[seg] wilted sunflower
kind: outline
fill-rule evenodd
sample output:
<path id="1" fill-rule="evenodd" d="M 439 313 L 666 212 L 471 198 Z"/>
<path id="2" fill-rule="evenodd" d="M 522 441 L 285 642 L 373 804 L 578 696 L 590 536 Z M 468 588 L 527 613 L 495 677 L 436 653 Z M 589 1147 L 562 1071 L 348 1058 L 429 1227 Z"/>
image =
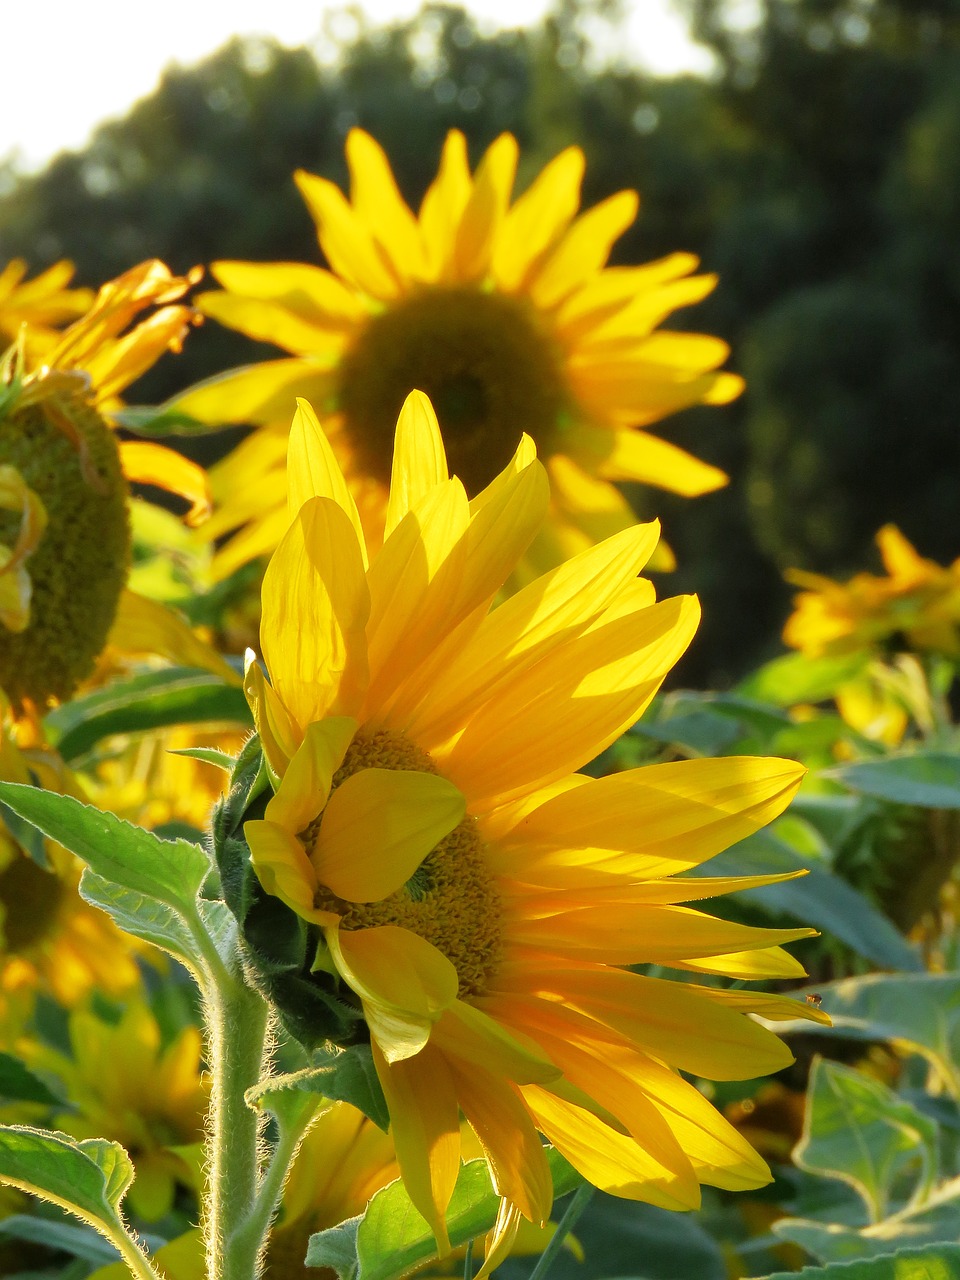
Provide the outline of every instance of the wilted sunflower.
<path id="1" fill-rule="evenodd" d="M 782 635 L 786 644 L 813 657 L 832 654 L 888 652 L 893 649 L 938 653 L 953 659 L 960 658 L 960 557 L 947 567 L 922 557 L 894 525 L 885 525 L 875 536 L 887 576 L 862 572 L 843 584 L 822 575 L 794 569 L 786 572 L 788 582 L 805 589 L 794 598 L 795 611 L 787 621 Z"/>
<path id="2" fill-rule="evenodd" d="M 160 485 L 189 499 L 195 519 L 207 511 L 207 489 L 204 471 L 172 450 L 147 441 L 116 442 L 111 419 L 121 390 L 152 366 L 166 349 L 178 349 L 193 316 L 190 307 L 176 303 L 197 276 L 173 277 L 161 262 L 142 263 L 103 287 L 85 315 L 62 333 L 40 359 L 33 357 L 28 326 L 0 364 L 0 684 L 16 704 L 67 698 L 90 670 L 115 627 L 125 647 L 168 655 L 186 645 L 186 661 L 197 664 L 200 647 L 185 624 L 161 606 L 125 590 L 129 553 L 128 480 Z M 159 308 L 132 328 L 128 328 L 145 307 Z"/>
<path id="3" fill-rule="evenodd" d="M 584 155 L 576 146 L 564 150 L 511 205 L 519 147 L 510 134 L 497 138 L 471 176 L 463 134 L 453 130 L 446 139 L 438 174 L 415 216 L 402 199 L 383 150 L 369 134 L 354 128 L 345 143 L 352 184 L 349 201 L 332 182 L 299 170 L 295 179 L 313 217 L 330 270 L 304 264 L 221 261 L 210 269 L 225 291 L 201 294 L 196 303 L 205 314 L 254 338 L 285 348 L 291 357 L 232 371 L 178 397 L 176 408 L 208 423 L 247 422 L 263 425 L 211 476 L 219 509 L 209 534 L 241 530 L 218 556 L 221 573 L 275 548 L 284 531 L 286 438 L 294 394 L 322 410 L 331 442 L 372 541 L 382 530 L 394 426 L 405 397 L 415 387 L 429 394 L 438 414 L 451 469 L 474 497 L 508 464 L 521 429 L 531 434 L 551 479 L 551 511 L 529 554 L 526 577 L 631 524 L 635 516 L 611 481 L 635 481 L 694 497 L 726 483 L 724 474 L 646 430 L 666 416 L 695 403 L 725 404 L 740 392 L 741 378 L 718 370 L 729 350 L 715 337 L 658 328 L 672 311 L 700 301 L 717 283 L 712 275 L 692 275 L 698 259 L 684 252 L 638 267 L 604 267 L 614 242 L 634 221 L 639 203 L 635 191 L 621 191 L 578 216 Z"/>
<path id="4" fill-rule="evenodd" d="M 702 1182 L 737 1190 L 769 1181 L 766 1165 L 680 1071 L 729 1080 L 775 1072 L 793 1059 L 782 1042 L 746 1015 L 824 1017 L 792 999 L 646 977 L 621 966 L 647 963 L 743 978 L 798 976 L 802 968 L 777 945 L 812 932 L 748 928 L 678 905 L 767 882 L 769 877 L 703 879 L 682 874 L 781 813 L 798 786 L 802 767 L 782 759 L 720 758 L 655 765 L 595 780 L 576 773 L 635 721 L 693 635 L 700 611 L 692 596 L 655 602 L 652 586 L 637 576 L 656 543 L 657 525 L 634 526 L 582 553 L 494 607 L 496 595 L 548 514 L 548 479 L 527 437 L 505 470 L 470 502 L 460 480 L 448 478 L 442 438 L 426 397 L 414 392 L 400 414 L 382 548 L 366 543 L 352 493 L 313 413 L 301 403 L 290 436 L 290 525 L 268 567 L 263 586 L 262 652 L 271 681 L 252 660 L 245 681 L 276 790 L 262 818 L 244 827 L 261 885 L 310 923 L 317 946 L 312 969 L 362 1007 L 387 1104 L 403 1181 L 444 1249 L 444 1217 L 458 1169 L 461 1110 L 481 1141 L 503 1206 L 493 1255 L 508 1244 L 521 1216 L 538 1223 L 549 1217 L 553 1189 L 538 1129 L 592 1182 L 606 1191 L 675 1209 L 696 1207 Z"/>
<path id="5" fill-rule="evenodd" d="M 5 346 L 17 340 L 23 325 L 27 325 L 27 338 L 31 355 L 39 356 L 56 343 L 60 326 L 80 315 L 89 308 L 94 296 L 90 289 L 66 289 L 75 272 L 73 264 L 63 259 L 29 281 L 24 282 L 28 265 L 21 259 L 12 259 L 0 272 L 0 346 Z"/>

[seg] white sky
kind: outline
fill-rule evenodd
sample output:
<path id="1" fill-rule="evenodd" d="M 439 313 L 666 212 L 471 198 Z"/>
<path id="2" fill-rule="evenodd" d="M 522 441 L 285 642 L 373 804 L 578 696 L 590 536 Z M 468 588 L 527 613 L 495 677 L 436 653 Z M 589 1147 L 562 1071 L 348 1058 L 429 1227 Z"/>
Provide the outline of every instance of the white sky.
<path id="1" fill-rule="evenodd" d="M 96 123 L 123 115 L 134 101 L 152 92 L 168 63 L 192 64 L 207 56 L 235 34 L 271 35 L 288 46 L 310 43 L 322 35 L 324 16 L 342 5 L 313 0 L 177 0 L 142 5 L 135 0 L 44 0 L 36 7 L 21 0 L 0 0 L 0 28 L 5 52 L 0 77 L 0 159 L 16 151 L 20 167 L 38 167 L 59 150 L 83 148 Z M 710 63 L 706 52 L 691 44 L 669 0 L 626 0 L 628 57 L 664 75 L 687 69 L 705 69 Z M 467 0 L 466 5 L 486 29 L 532 25 L 544 14 L 549 0 Z M 364 0 L 361 6 L 372 24 L 413 16 L 422 0 Z"/>

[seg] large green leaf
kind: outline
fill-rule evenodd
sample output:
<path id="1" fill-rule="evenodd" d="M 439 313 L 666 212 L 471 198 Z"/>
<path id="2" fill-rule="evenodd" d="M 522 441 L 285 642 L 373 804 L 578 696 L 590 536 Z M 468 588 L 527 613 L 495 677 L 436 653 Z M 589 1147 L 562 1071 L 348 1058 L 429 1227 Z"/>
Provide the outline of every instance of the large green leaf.
<path id="1" fill-rule="evenodd" d="M 832 1263 L 824 1267 L 807 1267 L 798 1272 L 779 1272 L 766 1276 L 761 1280 L 957 1280 L 960 1275 L 960 1244 L 942 1244 L 915 1249 L 907 1249 L 878 1258 L 844 1263 Z"/>
<path id="2" fill-rule="evenodd" d="M 160 947 L 192 967 L 197 958 L 195 944 L 184 918 L 178 911 L 156 899 L 125 888 L 85 868 L 80 881 L 80 894 L 86 901 L 106 912 L 123 931 Z"/>
<path id="3" fill-rule="evenodd" d="M 101 1138 L 77 1142 L 65 1134 L 22 1126 L 0 1126 L 0 1182 L 17 1187 L 52 1202 L 82 1218 L 112 1241 L 128 1236 L 120 1216 L 120 1203 L 133 1178 L 133 1166 L 127 1154 L 119 1144 Z"/>
<path id="4" fill-rule="evenodd" d="M 4 1052 L 0 1052 L 0 1097 L 6 1102 L 19 1101 L 50 1105 L 62 1104 L 63 1100 L 55 1095 L 44 1082 L 27 1069 L 19 1059 Z"/>
<path id="5" fill-rule="evenodd" d="M 960 809 L 960 755 L 941 752 L 918 752 L 910 755 L 890 756 L 879 760 L 846 764 L 829 770 L 827 775 L 841 782 L 852 790 L 891 802 L 929 808 Z"/>
<path id="6" fill-rule="evenodd" d="M 821 985 L 818 992 L 824 1008 L 831 1016 L 833 1027 L 817 1026 L 816 1035 L 879 1041 L 892 1041 L 924 1056 L 936 1067 L 955 1098 L 960 1098 L 960 974 L 911 974 L 890 975 L 876 974 Z"/>
<path id="7" fill-rule="evenodd" d="M 852 1186 L 862 1197 L 871 1222 L 877 1223 L 887 1216 L 896 1188 L 902 1189 L 905 1174 L 909 1171 L 913 1202 L 925 1199 L 937 1178 L 937 1124 L 879 1082 L 857 1071 L 819 1057 L 814 1063 L 807 1094 L 807 1106 L 803 1137 L 793 1154 L 796 1164 L 810 1172 L 840 1179 Z"/>
<path id="8" fill-rule="evenodd" d="M 210 861 L 201 847 L 184 840 L 166 841 L 109 813 L 85 804 L 71 797 L 24 784 L 0 782 L 0 800 L 50 838 L 58 842 L 82 859 L 96 874 L 120 886 L 178 909 L 193 911 L 197 894 L 210 870 Z"/>
<path id="9" fill-rule="evenodd" d="M 809 874 L 791 881 L 742 892 L 737 897 L 776 914 L 785 914 L 841 940 L 862 956 L 881 966 L 909 971 L 921 971 L 923 967 L 919 954 L 877 908 L 845 881 L 813 863 L 774 831 L 761 831 L 743 840 L 696 869 L 692 874 L 715 875 L 752 875 L 804 870 Z"/>
<path id="10" fill-rule="evenodd" d="M 45 722 L 52 741 L 66 761 L 71 762 L 88 752 L 104 738 L 114 734 L 139 732 L 175 725 L 214 722 L 236 723 L 246 729 L 254 726 L 241 688 L 209 672 L 190 668 L 173 667 L 137 675 L 66 703 L 49 713 Z"/>
<path id="11" fill-rule="evenodd" d="M 351 1223 L 312 1235 L 306 1258 L 307 1266 L 329 1266 L 335 1269 L 342 1280 L 353 1280 L 359 1268 L 359 1280 L 397 1280 L 436 1256 L 436 1245 L 429 1227 L 413 1205 L 402 1183 L 398 1180 L 375 1193 L 356 1229 L 356 1256 L 350 1254 Z M 481 1236 L 493 1227 L 500 1200 L 493 1189 L 486 1163 L 480 1158 L 462 1165 L 447 1215 L 447 1225 L 451 1243 L 455 1247 Z M 554 1180 L 555 1196 L 562 1196 L 582 1183 L 582 1179 L 552 1147 L 547 1152 Z"/>
<path id="12" fill-rule="evenodd" d="M 960 1237 L 960 1179 L 954 1179 L 942 1186 L 918 1208 L 906 1208 L 873 1225 L 859 1229 L 807 1219 L 789 1218 L 778 1220 L 772 1228 L 778 1237 L 800 1245 L 821 1262 L 841 1261 L 856 1258 L 881 1256 L 901 1247 L 954 1242 Z"/>

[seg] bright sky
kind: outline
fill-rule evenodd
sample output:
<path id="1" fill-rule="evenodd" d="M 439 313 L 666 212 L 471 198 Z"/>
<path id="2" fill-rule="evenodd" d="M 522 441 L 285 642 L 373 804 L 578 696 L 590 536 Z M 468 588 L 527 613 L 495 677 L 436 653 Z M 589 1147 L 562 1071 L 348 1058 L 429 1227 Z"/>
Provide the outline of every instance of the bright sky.
<path id="1" fill-rule="evenodd" d="M 46 0 L 39 6 L 7 0 L 0 20 L 5 54 L 0 82 L 0 160 L 16 150 L 21 167 L 38 167 L 59 150 L 82 148 L 96 123 L 123 115 L 133 102 L 151 92 L 168 63 L 190 64 L 201 60 L 235 34 L 271 35 L 290 47 L 322 39 L 324 16 L 339 6 L 314 0 L 168 0 L 143 7 L 134 0 Z M 669 0 L 628 0 L 627 44 L 632 60 L 663 74 L 709 66 L 709 55 L 691 43 Z M 531 25 L 544 15 L 549 0 L 467 0 L 466 7 L 479 16 L 485 29 Z M 361 6 L 372 24 L 413 16 L 420 8 L 421 0 L 365 0 Z"/>

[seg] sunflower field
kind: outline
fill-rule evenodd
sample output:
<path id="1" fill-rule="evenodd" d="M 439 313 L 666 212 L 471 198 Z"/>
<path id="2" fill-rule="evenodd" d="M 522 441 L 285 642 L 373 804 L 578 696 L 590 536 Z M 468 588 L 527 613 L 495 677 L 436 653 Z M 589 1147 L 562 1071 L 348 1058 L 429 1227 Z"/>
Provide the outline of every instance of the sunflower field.
<path id="1" fill-rule="evenodd" d="M 487 1280 L 960 1280 L 960 537 L 958 533 L 960 18 L 946 1 L 767 0 L 748 27 L 711 0 L 687 0 L 686 14 L 718 70 L 664 82 L 591 57 L 590 23 L 616 23 L 607 5 L 560 4 L 536 30 L 484 36 L 463 10 L 437 5 L 389 29 L 354 28 L 331 64 L 306 51 L 236 41 L 195 69 L 169 71 L 155 95 L 35 176 L 0 167 L 0 1275 L 13 1280 Z"/>

